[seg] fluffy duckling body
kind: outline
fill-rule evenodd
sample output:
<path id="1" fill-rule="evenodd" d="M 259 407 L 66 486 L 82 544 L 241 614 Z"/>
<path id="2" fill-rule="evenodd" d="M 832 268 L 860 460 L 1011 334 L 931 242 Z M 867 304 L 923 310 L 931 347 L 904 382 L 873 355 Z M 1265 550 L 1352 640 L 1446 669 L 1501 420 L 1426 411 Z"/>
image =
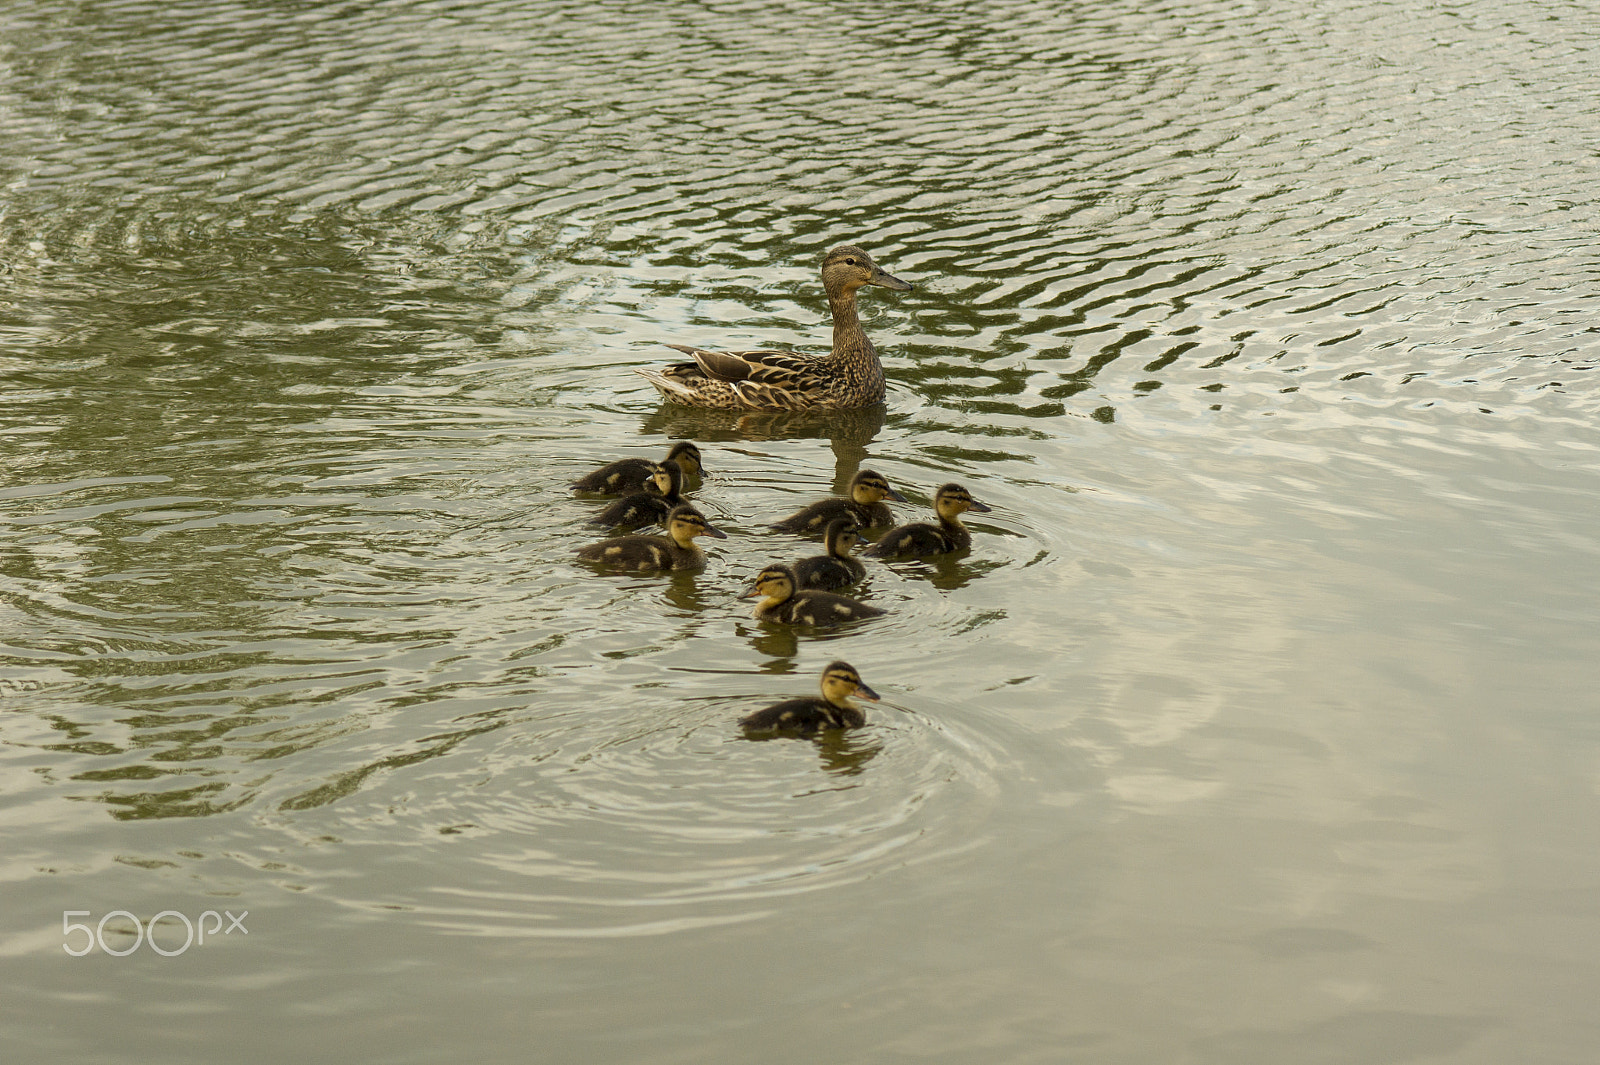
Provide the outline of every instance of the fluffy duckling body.
<path id="1" fill-rule="evenodd" d="M 818 357 L 777 350 L 713 351 L 685 345 L 668 345 L 690 356 L 693 361 L 638 371 L 668 400 L 693 407 L 765 411 L 860 408 L 883 402 L 886 384 L 881 363 L 861 324 L 856 305 L 856 291 L 867 284 L 897 291 L 911 291 L 912 285 L 884 272 L 862 248 L 841 245 L 824 256 L 821 273 L 833 320 L 833 346 L 829 355 Z"/>
<path id="2" fill-rule="evenodd" d="M 880 558 L 905 557 L 921 557 L 965 551 L 971 547 L 971 534 L 961 522 L 960 515 L 965 512 L 989 512 L 991 508 L 975 500 L 967 490 L 958 484 L 950 483 L 940 487 L 935 495 L 934 505 L 939 524 L 917 523 L 900 526 L 884 534 L 877 543 L 862 553 L 866 556 Z"/>
<path id="3" fill-rule="evenodd" d="M 829 523 L 823 536 L 827 554 L 805 558 L 795 563 L 792 567 L 798 589 L 832 590 L 853 584 L 865 577 L 865 566 L 849 554 L 853 547 L 863 542 L 856 524 L 851 518 L 838 518 Z"/>
<path id="4" fill-rule="evenodd" d="M 801 509 L 783 520 L 771 524 L 770 528 L 783 532 L 813 534 L 823 531 L 831 521 L 841 518 L 850 518 L 861 528 L 887 527 L 894 522 L 892 511 L 883 500 L 888 499 L 904 503 L 904 497 L 894 490 L 883 476 L 871 470 L 861 470 L 851 480 L 846 495 L 826 498 Z"/>
<path id="5" fill-rule="evenodd" d="M 572 483 L 570 489 L 578 491 L 609 494 L 622 494 L 645 490 L 652 482 L 659 463 L 643 458 L 629 458 L 607 464 Z M 704 474 L 701 453 L 692 441 L 680 441 L 673 445 L 665 458 L 678 463 L 685 476 L 700 478 Z"/>
<path id="6" fill-rule="evenodd" d="M 664 523 L 675 508 L 688 502 L 682 495 L 684 479 L 683 472 L 677 460 L 668 459 L 656 465 L 652 485 L 656 491 L 639 491 L 626 496 L 607 507 L 587 524 L 611 527 Z"/>
<path id="7" fill-rule="evenodd" d="M 723 540 L 727 535 L 716 529 L 691 505 L 681 504 L 673 509 L 667 520 L 668 536 L 635 535 L 612 538 L 580 547 L 576 553 L 580 559 L 613 565 L 623 569 L 637 571 L 689 570 L 704 567 L 706 555 L 693 541 L 702 534 Z"/>
<path id="8" fill-rule="evenodd" d="M 787 565 L 767 566 L 757 577 L 752 588 L 742 598 L 764 597 L 753 612 L 758 619 L 788 624 L 823 627 L 885 614 L 883 610 L 831 592 L 811 590 L 797 590 L 793 569 Z"/>
<path id="9" fill-rule="evenodd" d="M 828 664 L 821 676 L 821 698 L 795 698 L 782 701 L 741 718 L 740 725 L 748 731 L 790 731 L 803 734 L 814 733 L 821 730 L 859 727 L 865 724 L 865 713 L 849 701 L 853 696 L 876 702 L 880 697 L 863 682 L 858 672 L 846 662 L 839 660 Z"/>

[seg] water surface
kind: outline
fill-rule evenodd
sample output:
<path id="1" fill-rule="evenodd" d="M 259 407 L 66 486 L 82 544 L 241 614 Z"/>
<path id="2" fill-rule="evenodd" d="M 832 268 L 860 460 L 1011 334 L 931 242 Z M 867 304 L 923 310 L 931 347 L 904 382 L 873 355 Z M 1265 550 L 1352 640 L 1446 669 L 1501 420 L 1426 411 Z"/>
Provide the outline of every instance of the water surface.
<path id="1" fill-rule="evenodd" d="M 1597 415 L 1593 13 L 1576 3 L 1309 3 L 515 4 L 13 4 L 0 19 L 0 390 L 0 866 L 6 1043 L 23 1060 L 210 1062 L 363 1057 L 387 1061 L 785 1061 L 1588 1062 L 1600 974 L 1600 732 L 1595 715 Z M 816 549 L 763 527 L 870 464 L 902 489 L 912 518 L 952 479 L 989 505 L 964 560 L 874 566 L 861 594 L 890 615 L 829 634 L 759 625 L 739 597 L 760 565 Z M 820 349 L 828 334 L 816 263 L 848 240 L 918 288 L 862 295 L 891 383 L 883 410 L 818 417 L 731 415 L 665 407 L 633 369 L 666 360 L 665 342 Z M 565 490 L 589 466 L 697 439 L 711 471 L 695 498 L 727 533 L 703 574 L 621 578 L 572 562 L 595 504 Z M 732 722 L 765 702 L 813 690 L 822 665 L 846 657 L 883 696 L 865 729 L 821 742 L 748 742 Z M 62 911 L 247 915 L 247 929 L 175 953 L 67 954 Z M 135 943 L 121 916 L 104 926 L 113 951 Z"/>

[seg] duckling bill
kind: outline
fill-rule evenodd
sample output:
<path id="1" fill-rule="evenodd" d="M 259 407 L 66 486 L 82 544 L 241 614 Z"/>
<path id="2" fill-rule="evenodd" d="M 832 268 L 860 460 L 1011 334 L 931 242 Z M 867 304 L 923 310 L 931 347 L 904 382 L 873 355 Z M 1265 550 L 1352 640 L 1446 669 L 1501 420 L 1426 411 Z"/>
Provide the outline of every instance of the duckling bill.
<path id="1" fill-rule="evenodd" d="M 865 713 L 850 701 L 852 697 L 878 702 L 880 696 L 864 683 L 856 669 L 843 660 L 835 660 L 823 670 L 820 685 L 822 698 L 795 698 L 782 701 L 750 714 L 740 720 L 741 727 L 750 732 L 781 731 L 805 735 L 828 729 L 856 728 L 865 724 Z"/>
<path id="2" fill-rule="evenodd" d="M 878 354 L 862 327 L 856 307 L 856 290 L 869 285 L 897 291 L 911 291 L 912 285 L 885 272 L 864 249 L 848 245 L 834 248 L 824 257 L 821 273 L 833 320 L 833 347 L 829 355 L 818 357 L 777 350 L 717 351 L 676 344 L 668 345 L 690 356 L 692 360 L 656 369 L 637 369 L 668 401 L 701 408 L 766 411 L 861 408 L 883 402 L 886 382 Z"/>
<path id="3" fill-rule="evenodd" d="M 851 621 L 883 615 L 886 611 L 843 596 L 824 591 L 797 590 L 794 569 L 785 565 L 766 566 L 757 577 L 753 586 L 742 598 L 763 598 L 753 612 L 758 619 L 787 624 L 827 627 Z"/>
<path id="4" fill-rule="evenodd" d="M 710 525 L 692 505 L 681 504 L 672 511 L 667 520 L 668 536 L 638 535 L 617 537 L 582 546 L 576 552 L 580 559 L 602 563 L 633 571 L 662 571 L 700 569 L 706 564 L 706 555 L 693 540 L 702 535 L 725 540 L 726 534 Z"/>

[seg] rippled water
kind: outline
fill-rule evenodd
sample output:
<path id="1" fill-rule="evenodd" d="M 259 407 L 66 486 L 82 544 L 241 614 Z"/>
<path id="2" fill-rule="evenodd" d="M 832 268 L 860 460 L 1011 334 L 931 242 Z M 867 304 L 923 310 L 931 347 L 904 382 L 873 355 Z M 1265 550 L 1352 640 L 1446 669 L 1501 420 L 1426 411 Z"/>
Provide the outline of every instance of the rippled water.
<path id="1" fill-rule="evenodd" d="M 1590 1001 L 1600 981 L 1600 748 L 1595 677 L 1600 389 L 1596 389 L 1595 13 L 1576 3 L 669 3 L 71 4 L 22 1 L 0 14 L 0 709 L 2 1040 L 23 1061 L 737 1061 L 1588 1062 L 1600 1033 Z M 788 632 L 755 622 L 740 595 L 759 566 L 816 550 L 764 526 L 871 463 L 923 514 L 938 484 L 957 479 L 990 506 L 963 561 L 874 565 L 862 594 L 889 616 L 832 633 Z M 884 409 L 842 416 L 744 416 L 666 408 L 633 369 L 669 361 L 665 342 L 820 349 L 829 335 L 816 264 L 848 239 L 917 289 L 862 295 L 891 383 Z M 565 487 L 593 464 L 699 440 L 710 472 L 694 498 L 725 531 L 704 574 L 613 577 L 571 561 L 595 505 Z M 765 702 L 808 691 L 831 658 L 847 657 L 882 696 L 865 729 L 825 741 L 750 742 L 732 722 Z M 162 957 L 115 916 L 87 957 L 80 929 L 112 913 L 249 913 L 240 931 Z"/>

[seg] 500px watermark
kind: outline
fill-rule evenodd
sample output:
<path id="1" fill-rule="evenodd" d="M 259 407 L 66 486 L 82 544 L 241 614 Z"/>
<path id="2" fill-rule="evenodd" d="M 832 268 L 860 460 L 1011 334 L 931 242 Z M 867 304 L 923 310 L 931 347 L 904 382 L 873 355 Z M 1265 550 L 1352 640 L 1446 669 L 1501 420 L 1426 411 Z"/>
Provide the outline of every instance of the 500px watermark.
<path id="1" fill-rule="evenodd" d="M 87 956 L 97 945 L 102 952 L 117 957 L 128 956 L 145 943 L 157 953 L 169 957 L 181 955 L 193 945 L 205 945 L 207 936 L 230 935 L 236 931 L 248 936 L 244 921 L 250 911 L 243 911 L 236 916 L 229 911 L 206 910 L 194 921 L 179 911 L 165 910 L 154 915 L 146 926 L 137 916 L 126 910 L 114 910 L 103 915 L 95 925 L 73 921 L 74 917 L 91 917 L 91 911 L 84 910 L 63 911 L 64 951 L 75 957 Z M 184 941 L 174 948 L 170 945 L 164 946 L 156 941 L 156 929 L 159 922 L 170 928 L 180 923 L 184 930 Z M 126 921 L 112 927 L 113 936 L 131 936 L 131 943 L 118 950 L 107 944 L 106 936 L 107 926 L 116 917 Z M 77 932 L 83 933 L 81 949 L 75 949 L 72 937 Z M 124 926 L 131 921 L 131 931 Z M 208 919 L 213 923 L 207 928 Z"/>

